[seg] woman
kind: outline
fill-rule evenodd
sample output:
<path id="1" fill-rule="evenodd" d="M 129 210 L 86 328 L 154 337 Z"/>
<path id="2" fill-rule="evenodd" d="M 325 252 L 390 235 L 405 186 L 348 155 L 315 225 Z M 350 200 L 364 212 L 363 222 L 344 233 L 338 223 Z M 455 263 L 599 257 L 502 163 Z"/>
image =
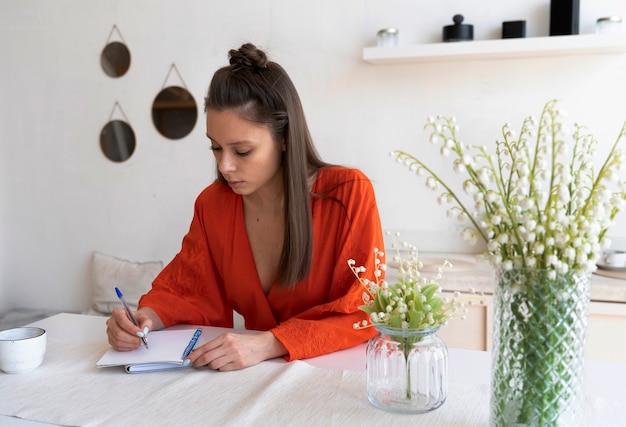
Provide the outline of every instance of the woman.
<path id="1" fill-rule="evenodd" d="M 206 129 L 216 161 L 218 179 L 198 196 L 190 229 L 183 240 L 181 250 L 154 281 L 151 291 L 142 297 L 135 315 L 140 327 L 133 325 L 122 309 L 116 309 L 107 321 L 109 342 L 115 349 L 123 351 L 137 348 L 147 331 L 182 323 L 233 327 L 233 309 L 244 317 L 246 328 L 263 331 L 257 334 L 226 333 L 194 350 L 184 363 L 225 371 L 244 368 L 268 359 L 283 356 L 288 360 L 307 358 L 350 347 L 365 341 L 376 332 L 372 329 L 354 330 L 353 325 L 367 318 L 360 310 L 362 289 L 346 263 L 353 257 L 371 272 L 375 271 L 373 250 L 384 246 L 379 216 L 371 183 L 361 171 L 327 164 L 320 159 L 313 146 L 297 91 L 282 66 L 268 60 L 265 53 L 251 44 L 244 44 L 240 49 L 229 51 L 230 65 L 215 72 L 205 99 Z"/>

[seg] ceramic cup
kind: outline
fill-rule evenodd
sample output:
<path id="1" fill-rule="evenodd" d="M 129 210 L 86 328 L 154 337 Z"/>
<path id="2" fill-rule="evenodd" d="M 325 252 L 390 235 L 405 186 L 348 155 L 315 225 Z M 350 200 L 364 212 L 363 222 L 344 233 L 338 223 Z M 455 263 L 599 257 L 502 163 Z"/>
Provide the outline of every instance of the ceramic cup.
<path id="1" fill-rule="evenodd" d="M 6 373 L 21 373 L 31 371 L 40 366 L 44 358 L 46 348 L 47 336 L 45 330 L 37 327 L 19 327 L 0 331 L 0 369 Z"/>
<path id="2" fill-rule="evenodd" d="M 626 267 L 626 251 L 616 250 L 608 250 L 604 252 L 602 259 L 603 263 L 607 266 L 619 268 Z"/>

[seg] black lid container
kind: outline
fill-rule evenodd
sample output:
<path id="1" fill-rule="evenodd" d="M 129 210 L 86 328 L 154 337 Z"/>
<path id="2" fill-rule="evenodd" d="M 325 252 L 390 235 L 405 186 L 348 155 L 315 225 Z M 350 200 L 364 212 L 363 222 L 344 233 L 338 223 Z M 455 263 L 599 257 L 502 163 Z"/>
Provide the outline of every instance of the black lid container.
<path id="1" fill-rule="evenodd" d="M 579 35 L 580 0 L 550 0 L 550 19 L 549 36 L 570 35 Z"/>
<path id="2" fill-rule="evenodd" d="M 458 14 L 453 17 L 454 25 L 444 26 L 443 29 L 443 42 L 468 41 L 473 40 L 473 25 L 466 24 L 462 24 L 464 19 L 463 15 Z"/>

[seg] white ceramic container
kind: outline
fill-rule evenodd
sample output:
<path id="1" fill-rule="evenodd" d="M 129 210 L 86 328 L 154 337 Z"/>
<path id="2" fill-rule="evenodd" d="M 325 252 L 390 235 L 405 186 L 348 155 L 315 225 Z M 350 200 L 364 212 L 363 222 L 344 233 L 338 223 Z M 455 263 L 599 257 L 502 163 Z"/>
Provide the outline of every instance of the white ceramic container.
<path id="1" fill-rule="evenodd" d="M 626 268 L 626 251 L 618 250 L 608 250 L 603 253 L 602 259 L 601 257 L 600 262 L 601 267 L 607 267 L 619 269 L 620 268 Z"/>
<path id="2" fill-rule="evenodd" d="M 6 373 L 20 373 L 32 371 L 39 367 L 43 361 L 46 350 L 47 336 L 45 330 L 37 327 L 19 327 L 0 331 L 0 369 Z"/>

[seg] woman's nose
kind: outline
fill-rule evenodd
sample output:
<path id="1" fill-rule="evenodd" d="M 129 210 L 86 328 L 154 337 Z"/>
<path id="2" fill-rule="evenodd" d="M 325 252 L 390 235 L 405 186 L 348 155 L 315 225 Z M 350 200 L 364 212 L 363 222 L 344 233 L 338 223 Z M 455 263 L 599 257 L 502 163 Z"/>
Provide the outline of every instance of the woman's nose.
<path id="1" fill-rule="evenodd" d="M 219 160 L 218 161 L 218 167 L 221 173 L 226 173 L 234 171 L 236 169 L 236 165 L 234 160 L 231 156 L 227 154 L 223 154 Z"/>

